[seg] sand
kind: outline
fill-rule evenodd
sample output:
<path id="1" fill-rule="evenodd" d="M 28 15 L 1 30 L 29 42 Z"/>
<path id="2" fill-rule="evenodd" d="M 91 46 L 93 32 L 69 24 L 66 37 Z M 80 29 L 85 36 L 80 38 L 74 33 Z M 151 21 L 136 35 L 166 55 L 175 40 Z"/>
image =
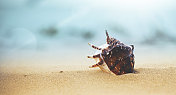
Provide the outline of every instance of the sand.
<path id="1" fill-rule="evenodd" d="M 0 66 L 0 95 L 176 95 L 176 65 L 170 65 L 164 64 L 166 65 L 148 65 L 151 67 L 143 66 L 136 66 L 135 69 L 138 72 L 122 75 L 116 76 L 106 73 L 105 73 L 98 69 L 90 69 L 86 66 L 49 66 L 49 65 L 41 67 L 42 66 L 33 66 L 33 67 L 21 65 L 19 66 Z"/>

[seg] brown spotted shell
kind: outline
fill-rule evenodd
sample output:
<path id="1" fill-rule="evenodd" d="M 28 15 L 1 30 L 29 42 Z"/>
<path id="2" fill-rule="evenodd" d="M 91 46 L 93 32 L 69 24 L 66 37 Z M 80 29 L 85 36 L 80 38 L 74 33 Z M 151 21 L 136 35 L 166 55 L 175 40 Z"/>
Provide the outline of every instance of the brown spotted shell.
<path id="1" fill-rule="evenodd" d="M 106 70 L 101 67 L 105 65 L 103 64 L 106 64 L 110 71 L 117 75 L 126 74 L 126 73 L 130 73 L 134 72 L 134 56 L 133 52 L 134 48 L 134 45 L 132 45 L 128 46 L 118 40 L 114 38 L 109 37 L 108 33 L 106 30 L 106 34 L 107 38 L 106 40 L 107 44 L 106 42 L 107 47 L 102 48 L 94 46 L 95 45 L 88 44 L 92 46 L 92 48 L 99 50 L 101 50 L 101 53 L 91 56 L 93 57 L 89 56 L 87 57 L 90 58 L 99 58 L 99 62 L 98 63 L 91 66 L 92 67 L 99 67 L 104 71 Z"/>
<path id="2" fill-rule="evenodd" d="M 134 56 L 133 51 L 129 46 L 123 45 L 116 45 L 113 49 L 108 52 L 110 53 L 102 53 L 102 56 L 105 62 L 110 70 L 111 71 L 117 75 L 126 74 L 126 73 L 130 73 L 134 72 Z"/>

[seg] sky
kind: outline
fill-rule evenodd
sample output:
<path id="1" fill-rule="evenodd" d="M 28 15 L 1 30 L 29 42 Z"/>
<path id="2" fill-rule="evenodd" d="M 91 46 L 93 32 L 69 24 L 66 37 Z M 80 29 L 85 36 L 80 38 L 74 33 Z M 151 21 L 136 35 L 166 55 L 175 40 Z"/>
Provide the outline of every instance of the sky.
<path id="1" fill-rule="evenodd" d="M 37 53 L 40 57 L 44 55 L 51 54 L 50 58 L 51 57 L 55 57 L 61 56 L 65 58 L 72 55 L 77 54 L 80 56 L 78 59 L 83 59 L 82 57 L 92 51 L 87 44 L 89 42 L 98 46 L 105 43 L 105 30 L 108 30 L 110 36 L 114 37 L 118 39 L 128 45 L 133 43 L 136 47 L 138 52 L 141 53 L 142 49 L 150 48 L 155 48 L 155 50 L 159 50 L 157 48 L 163 49 L 167 51 L 166 47 L 175 47 L 176 43 L 176 1 L 174 0 L 73 0 L 8 0 L 0 0 L 0 58 L 5 60 L 14 58 L 14 56 L 17 56 L 18 52 L 22 52 L 22 54 L 18 56 L 28 55 L 33 56 Z"/>

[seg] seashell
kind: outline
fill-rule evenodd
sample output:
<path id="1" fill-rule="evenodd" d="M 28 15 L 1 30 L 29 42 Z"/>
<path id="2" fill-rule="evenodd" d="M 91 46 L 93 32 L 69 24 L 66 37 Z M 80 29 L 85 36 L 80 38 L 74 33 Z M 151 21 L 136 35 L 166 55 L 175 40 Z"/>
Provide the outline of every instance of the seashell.
<path id="1" fill-rule="evenodd" d="M 99 53 L 92 56 L 88 56 L 88 58 L 99 59 L 99 61 L 97 61 L 97 63 L 91 66 L 89 66 L 90 68 L 99 67 L 102 71 L 110 73 L 115 73 L 113 74 L 119 75 L 129 73 L 133 73 L 134 71 L 134 63 L 135 63 L 134 59 L 134 55 L 133 53 L 134 49 L 134 45 L 132 45 L 128 46 L 118 40 L 114 38 L 109 37 L 107 30 L 106 33 L 106 37 L 107 35 L 106 44 L 102 45 L 104 47 L 97 47 L 91 44 L 89 44 L 92 48 L 96 49 L 102 52 L 99 52 Z"/>

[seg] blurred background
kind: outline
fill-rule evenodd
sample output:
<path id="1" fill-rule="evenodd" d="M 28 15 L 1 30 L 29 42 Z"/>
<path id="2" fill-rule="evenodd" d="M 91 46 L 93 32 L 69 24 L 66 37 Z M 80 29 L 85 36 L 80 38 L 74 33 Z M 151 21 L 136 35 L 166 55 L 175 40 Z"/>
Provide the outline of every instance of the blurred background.
<path id="1" fill-rule="evenodd" d="M 87 43 L 89 42 L 97 46 L 103 45 L 106 41 L 105 29 L 107 29 L 110 36 L 118 39 L 124 43 L 128 45 L 132 44 L 136 46 L 135 47 L 136 64 L 145 64 L 154 63 L 152 64 L 164 63 L 166 62 L 171 64 L 175 62 L 176 50 L 176 1 L 174 0 L 73 0 L 6 0 L 0 0 L 0 64 L 20 64 L 18 63 L 27 64 L 44 64 L 73 65 L 87 65 L 96 63 L 92 59 L 87 59 L 85 56 L 94 54 L 95 50 L 90 47 Z"/>

